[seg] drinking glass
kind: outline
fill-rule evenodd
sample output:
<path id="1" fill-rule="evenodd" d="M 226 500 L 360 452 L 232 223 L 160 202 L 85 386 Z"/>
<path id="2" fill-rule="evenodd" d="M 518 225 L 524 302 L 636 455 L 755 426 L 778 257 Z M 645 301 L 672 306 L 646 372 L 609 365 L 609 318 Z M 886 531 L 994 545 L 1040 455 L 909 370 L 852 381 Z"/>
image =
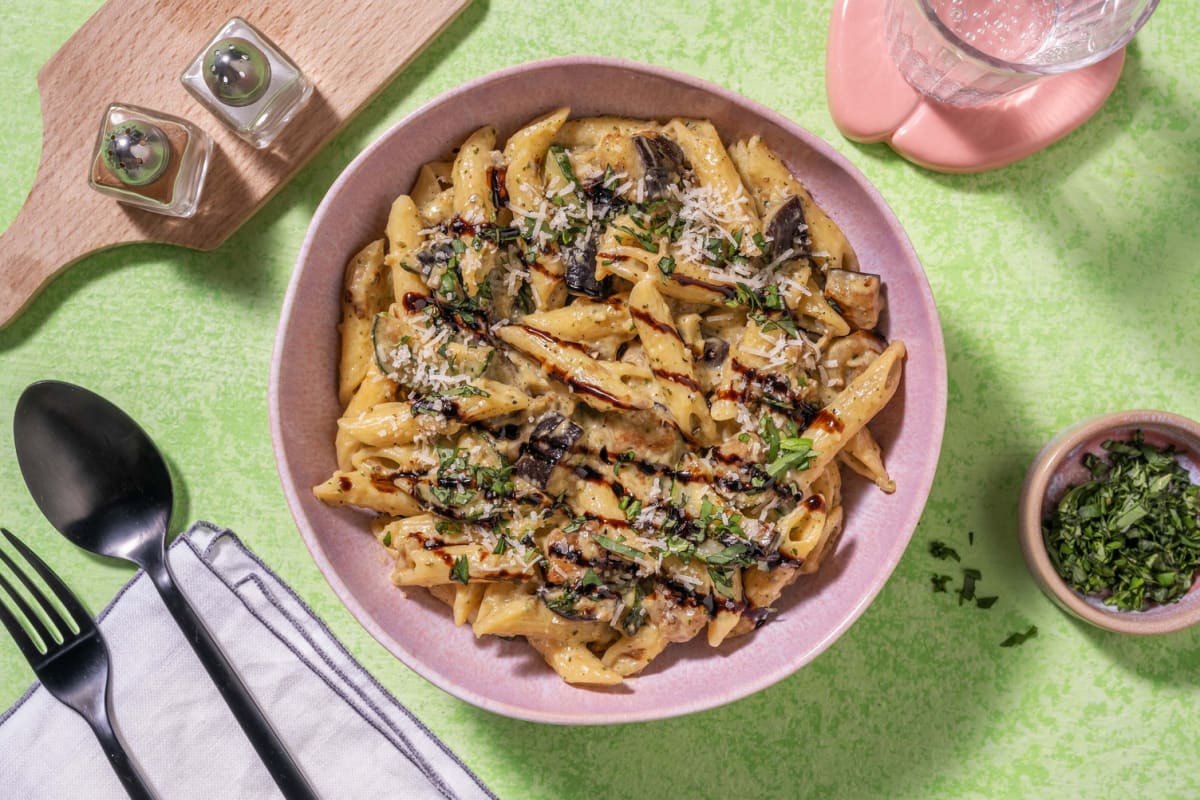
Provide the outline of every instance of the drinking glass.
<path id="1" fill-rule="evenodd" d="M 886 34 L 890 56 L 908 83 L 927 97 L 956 106 L 973 106 L 983 104 L 1025 87 L 1042 78 L 1078 70 L 1101 61 L 1125 45 L 1151 16 L 1159 0 L 886 0 Z"/>

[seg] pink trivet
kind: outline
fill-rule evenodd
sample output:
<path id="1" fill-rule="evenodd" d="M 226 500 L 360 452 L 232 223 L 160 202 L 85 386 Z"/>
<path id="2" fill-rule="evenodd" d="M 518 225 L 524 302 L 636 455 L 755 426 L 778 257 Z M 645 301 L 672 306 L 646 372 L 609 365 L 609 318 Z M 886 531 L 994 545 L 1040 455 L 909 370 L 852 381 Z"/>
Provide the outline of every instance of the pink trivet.
<path id="1" fill-rule="evenodd" d="M 963 109 L 923 97 L 904 80 L 891 60 L 885 38 L 883 4 L 877 0 L 836 0 L 831 18 L 826 57 L 826 84 L 829 107 L 836 126 L 847 138 L 866 143 L 885 141 L 906 159 L 933 170 L 954 173 L 980 172 L 1005 166 L 1053 144 L 1086 121 L 1104 104 L 1115 86 L 1123 66 L 1125 49 L 1090 67 L 1071 73 L 1047 78 L 1003 98 L 978 106 Z"/>

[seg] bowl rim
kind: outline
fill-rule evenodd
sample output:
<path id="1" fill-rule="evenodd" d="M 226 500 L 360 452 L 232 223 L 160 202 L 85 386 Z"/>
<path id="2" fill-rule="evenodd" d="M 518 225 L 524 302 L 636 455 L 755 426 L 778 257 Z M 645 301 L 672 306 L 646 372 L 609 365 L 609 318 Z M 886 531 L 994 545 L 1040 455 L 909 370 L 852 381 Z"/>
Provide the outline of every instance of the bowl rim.
<path id="1" fill-rule="evenodd" d="M 1159 635 L 1178 631 L 1200 622 L 1200 603 L 1181 604 L 1182 600 L 1172 604 L 1158 606 L 1153 617 L 1141 612 L 1121 611 L 1089 602 L 1059 576 L 1048 554 L 1042 532 L 1042 506 L 1051 481 L 1075 448 L 1106 433 L 1135 428 L 1150 430 L 1181 445 L 1190 439 L 1200 444 L 1200 423 L 1175 413 L 1146 409 L 1104 413 L 1083 419 L 1062 430 L 1043 446 L 1029 467 L 1021 491 L 1018 514 L 1020 546 L 1027 565 L 1042 590 L 1064 610 L 1093 625 L 1114 632 L 1139 635 Z M 1195 458 L 1200 458 L 1200 450 L 1188 445 Z"/>
<path id="2" fill-rule="evenodd" d="M 346 165 L 328 189 L 310 219 L 282 305 L 269 375 L 268 406 L 273 455 L 289 510 L 313 561 L 339 601 L 384 649 L 426 680 L 454 697 L 491 712 L 526 721 L 568 725 L 605 725 L 666 719 L 715 708 L 754 694 L 788 677 L 818 657 L 861 616 L 893 574 L 923 515 L 937 470 L 944 435 L 948 390 L 944 337 L 933 293 L 923 266 L 895 212 L 864 174 L 826 141 L 779 112 L 720 85 L 675 70 L 622 58 L 589 55 L 546 58 L 517 64 L 479 76 L 433 97 L 382 132 Z M 279 386 L 283 350 L 297 297 L 302 267 L 314 245 L 318 224 L 359 169 L 400 130 L 419 117 L 482 87 L 526 72 L 577 66 L 596 66 L 629 70 L 701 90 L 749 111 L 774 124 L 831 163 L 883 213 L 889 232 L 917 268 L 912 276 L 916 290 L 931 311 L 934 335 L 924 344 L 937 377 L 928 406 L 930 421 L 918 453 L 929 466 L 908 488 L 913 498 L 898 528 L 904 531 L 884 554 L 869 585 L 823 637 L 809 643 L 799 655 L 734 687 L 702 693 L 680 692 L 674 702 L 636 711 L 602 712 L 542 711 L 498 700 L 443 675 L 411 655 L 397 639 L 380 626 L 334 569 L 324 546 L 306 521 L 297 483 L 284 452 Z"/>

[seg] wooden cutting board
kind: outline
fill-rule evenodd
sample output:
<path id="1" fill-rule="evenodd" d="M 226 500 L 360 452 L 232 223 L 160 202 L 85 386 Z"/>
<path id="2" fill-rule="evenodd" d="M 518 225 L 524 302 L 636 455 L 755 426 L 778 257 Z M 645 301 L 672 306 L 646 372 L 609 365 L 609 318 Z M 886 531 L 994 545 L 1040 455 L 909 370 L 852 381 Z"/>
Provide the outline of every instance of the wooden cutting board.
<path id="1" fill-rule="evenodd" d="M 0 239 L 0 328 L 7 324 L 51 278 L 84 255 L 127 242 L 167 242 L 205 250 L 216 248 L 257 210 L 469 4 L 470 0 L 281 0 L 259 3 L 232 0 L 108 0 L 38 73 L 43 128 L 42 152 L 33 187 L 17 217 Z M 213 138 L 214 149 L 199 209 L 191 219 L 177 219 L 125 206 L 89 188 L 87 180 L 102 114 L 111 102 L 137 105 L 182 117 L 200 126 Z M 257 27 L 295 61 L 315 87 L 312 98 L 267 150 L 254 150 L 186 92 L 178 77 L 227 19 L 236 15 Z M 124 69 L 112 69 L 117 53 L 134 53 Z"/>

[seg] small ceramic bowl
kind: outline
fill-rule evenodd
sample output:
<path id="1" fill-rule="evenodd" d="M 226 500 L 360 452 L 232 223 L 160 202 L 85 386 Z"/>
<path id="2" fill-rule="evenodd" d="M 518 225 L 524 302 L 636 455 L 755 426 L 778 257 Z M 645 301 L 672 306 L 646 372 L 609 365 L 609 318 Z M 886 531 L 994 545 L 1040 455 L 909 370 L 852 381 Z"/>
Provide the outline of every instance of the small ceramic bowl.
<path id="1" fill-rule="evenodd" d="M 1193 584 L 1192 589 L 1177 602 L 1151 607 L 1143 611 L 1122 611 L 1077 592 L 1058 575 L 1048 555 L 1042 533 L 1042 523 L 1068 489 L 1091 478 L 1081 459 L 1088 452 L 1103 456 L 1102 442 L 1113 439 L 1129 439 L 1140 429 L 1146 442 L 1161 448 L 1173 444 L 1179 462 L 1187 469 L 1193 482 L 1200 482 L 1200 423 L 1178 415 L 1156 411 L 1139 410 L 1112 413 L 1087 419 L 1065 430 L 1049 442 L 1036 457 L 1027 474 L 1020 499 L 1019 520 L 1021 546 L 1027 564 L 1045 593 L 1067 611 L 1096 626 L 1117 632 L 1147 635 L 1173 632 L 1200 622 L 1200 583 Z"/>

